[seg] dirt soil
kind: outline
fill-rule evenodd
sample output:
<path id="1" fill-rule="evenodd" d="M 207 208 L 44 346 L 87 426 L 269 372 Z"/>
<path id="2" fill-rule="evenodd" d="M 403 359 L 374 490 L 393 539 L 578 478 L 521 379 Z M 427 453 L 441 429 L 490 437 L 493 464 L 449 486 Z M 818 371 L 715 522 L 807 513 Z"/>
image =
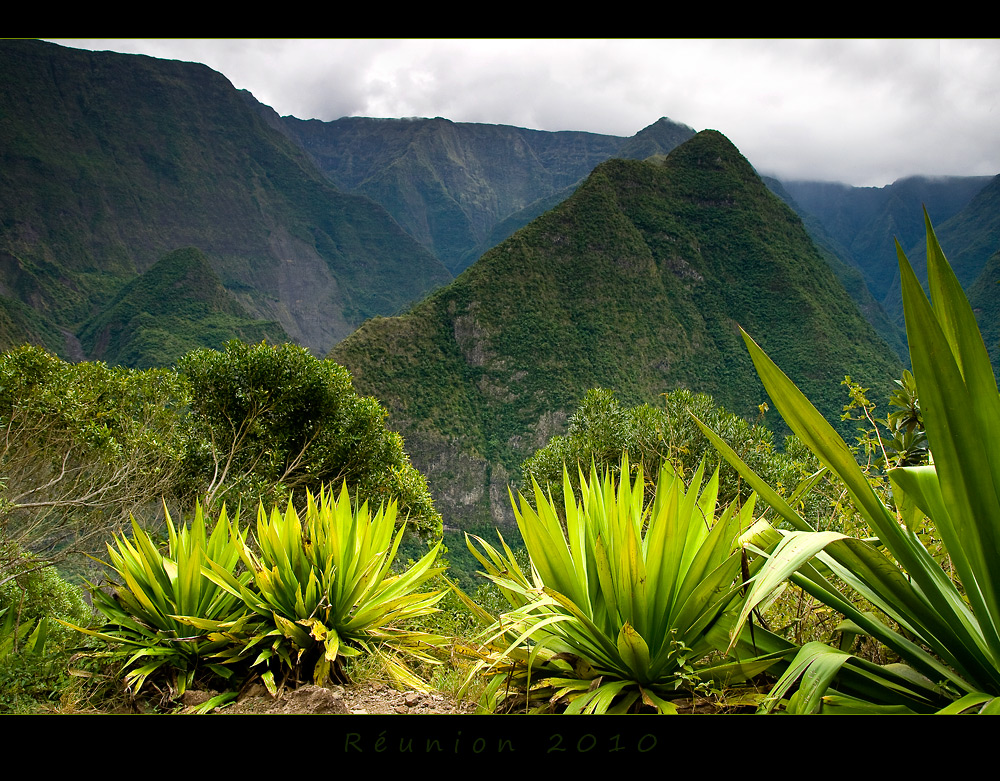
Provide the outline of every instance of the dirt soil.
<path id="1" fill-rule="evenodd" d="M 231 715 L 263 714 L 272 715 L 328 714 L 362 715 L 369 714 L 418 715 L 469 714 L 475 711 L 475 703 L 459 703 L 439 693 L 424 693 L 415 691 L 399 692 L 382 683 L 375 682 L 348 686 L 335 686 L 325 688 L 309 685 L 281 693 L 277 699 L 272 697 L 263 686 L 255 687 L 242 696 L 237 702 L 216 710 L 216 714 Z M 183 704 L 193 709 L 214 696 L 216 692 L 188 691 L 183 697 Z"/>

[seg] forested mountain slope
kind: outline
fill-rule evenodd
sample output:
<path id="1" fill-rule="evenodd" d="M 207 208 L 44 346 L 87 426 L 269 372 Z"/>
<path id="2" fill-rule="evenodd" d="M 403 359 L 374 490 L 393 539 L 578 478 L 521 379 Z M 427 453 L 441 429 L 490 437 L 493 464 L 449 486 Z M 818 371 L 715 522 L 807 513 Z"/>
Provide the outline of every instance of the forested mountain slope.
<path id="1" fill-rule="evenodd" d="M 53 349 L 68 349 L 55 334 L 69 332 L 70 338 L 126 284 L 176 248 L 195 247 L 204 253 L 222 284 L 254 318 L 277 322 L 295 340 L 322 354 L 371 314 L 390 314 L 451 278 L 447 270 L 369 199 L 338 192 L 298 147 L 266 124 L 224 77 L 203 65 L 104 52 L 80 51 L 32 40 L 0 40 L 0 316 L 10 329 L 1 334 L 3 348 L 33 335 Z"/>
<path id="2" fill-rule="evenodd" d="M 736 328 L 739 324 L 752 334 L 831 420 L 838 420 L 845 396 L 839 382 L 848 373 L 881 398 L 901 369 L 897 358 L 866 322 L 809 239 L 798 217 L 769 191 L 737 149 L 720 133 L 706 130 L 673 151 L 662 163 L 612 160 L 598 166 L 573 196 L 493 249 L 452 283 L 399 317 L 372 319 L 332 351 L 331 357 L 349 367 L 360 391 L 377 396 L 391 411 L 390 425 L 403 432 L 415 464 L 427 474 L 444 518 L 473 523 L 491 517 L 501 521 L 507 511 L 506 487 L 521 459 L 561 429 L 570 410 L 590 387 L 614 388 L 624 403 L 655 402 L 660 394 L 679 386 L 710 393 L 731 411 L 754 416 L 765 397 Z"/>
<path id="3" fill-rule="evenodd" d="M 302 146 L 337 186 L 346 191 L 364 194 L 385 207 L 408 233 L 434 254 L 455 274 L 462 271 L 490 247 L 562 199 L 600 163 L 612 157 L 642 159 L 657 154 L 665 154 L 695 134 L 691 128 L 664 118 L 628 138 L 577 131 L 548 132 L 502 125 L 458 123 L 442 118 L 380 119 L 348 116 L 331 122 L 281 117 L 258 104 L 263 116 Z M 498 238 L 492 233 L 498 224 L 513 217 L 515 225 Z M 545 208 L 534 207 L 541 201 Z"/>

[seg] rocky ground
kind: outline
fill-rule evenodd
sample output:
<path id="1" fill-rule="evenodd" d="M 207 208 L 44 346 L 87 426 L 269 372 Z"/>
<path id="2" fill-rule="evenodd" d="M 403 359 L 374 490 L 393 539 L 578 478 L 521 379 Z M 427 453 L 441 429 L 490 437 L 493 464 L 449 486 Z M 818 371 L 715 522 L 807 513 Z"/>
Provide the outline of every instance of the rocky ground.
<path id="1" fill-rule="evenodd" d="M 327 688 L 308 685 L 284 693 L 274 699 L 263 686 L 254 687 L 234 703 L 217 710 L 218 714 L 237 715 L 257 714 L 266 715 L 336 714 L 355 715 L 377 714 L 397 715 L 472 714 L 476 704 L 469 702 L 460 703 L 439 693 L 423 693 L 415 691 L 400 692 L 382 683 L 374 682 L 348 686 L 334 686 Z M 210 699 L 216 692 L 190 691 L 184 695 L 183 704 L 193 709 Z"/>

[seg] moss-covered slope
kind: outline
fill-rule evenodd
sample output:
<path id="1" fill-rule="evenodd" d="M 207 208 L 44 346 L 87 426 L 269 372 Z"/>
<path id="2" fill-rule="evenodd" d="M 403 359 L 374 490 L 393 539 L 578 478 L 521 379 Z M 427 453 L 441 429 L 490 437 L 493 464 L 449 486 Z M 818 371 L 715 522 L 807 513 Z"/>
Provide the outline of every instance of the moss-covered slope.
<path id="1" fill-rule="evenodd" d="M 186 248 L 167 254 L 145 273 L 128 283 L 111 303 L 83 327 L 79 336 L 84 351 L 95 359 L 132 368 L 145 368 L 173 365 L 183 354 L 198 348 L 221 349 L 231 338 L 253 343 L 264 340 L 279 344 L 290 340 L 278 323 L 253 319 L 246 310 L 224 287 L 203 253 L 195 248 Z"/>

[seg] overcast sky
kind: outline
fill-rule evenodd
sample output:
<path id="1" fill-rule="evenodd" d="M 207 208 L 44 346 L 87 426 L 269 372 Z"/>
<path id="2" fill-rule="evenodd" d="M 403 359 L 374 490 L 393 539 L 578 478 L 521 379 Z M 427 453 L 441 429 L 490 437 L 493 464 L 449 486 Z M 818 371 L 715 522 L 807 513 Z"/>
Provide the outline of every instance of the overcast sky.
<path id="1" fill-rule="evenodd" d="M 455 121 L 506 124 L 545 130 L 581 130 L 629 137 L 663 115 L 699 130 L 713 127 L 728 136 L 761 174 L 882 186 L 906 175 L 997 175 L 1000 169 L 1000 41 L 992 40 L 428 40 L 213 40 L 74 40 L 54 41 L 79 48 L 127 52 L 205 63 L 283 115 L 331 120 L 344 116 L 403 117 L 444 117 Z"/>

